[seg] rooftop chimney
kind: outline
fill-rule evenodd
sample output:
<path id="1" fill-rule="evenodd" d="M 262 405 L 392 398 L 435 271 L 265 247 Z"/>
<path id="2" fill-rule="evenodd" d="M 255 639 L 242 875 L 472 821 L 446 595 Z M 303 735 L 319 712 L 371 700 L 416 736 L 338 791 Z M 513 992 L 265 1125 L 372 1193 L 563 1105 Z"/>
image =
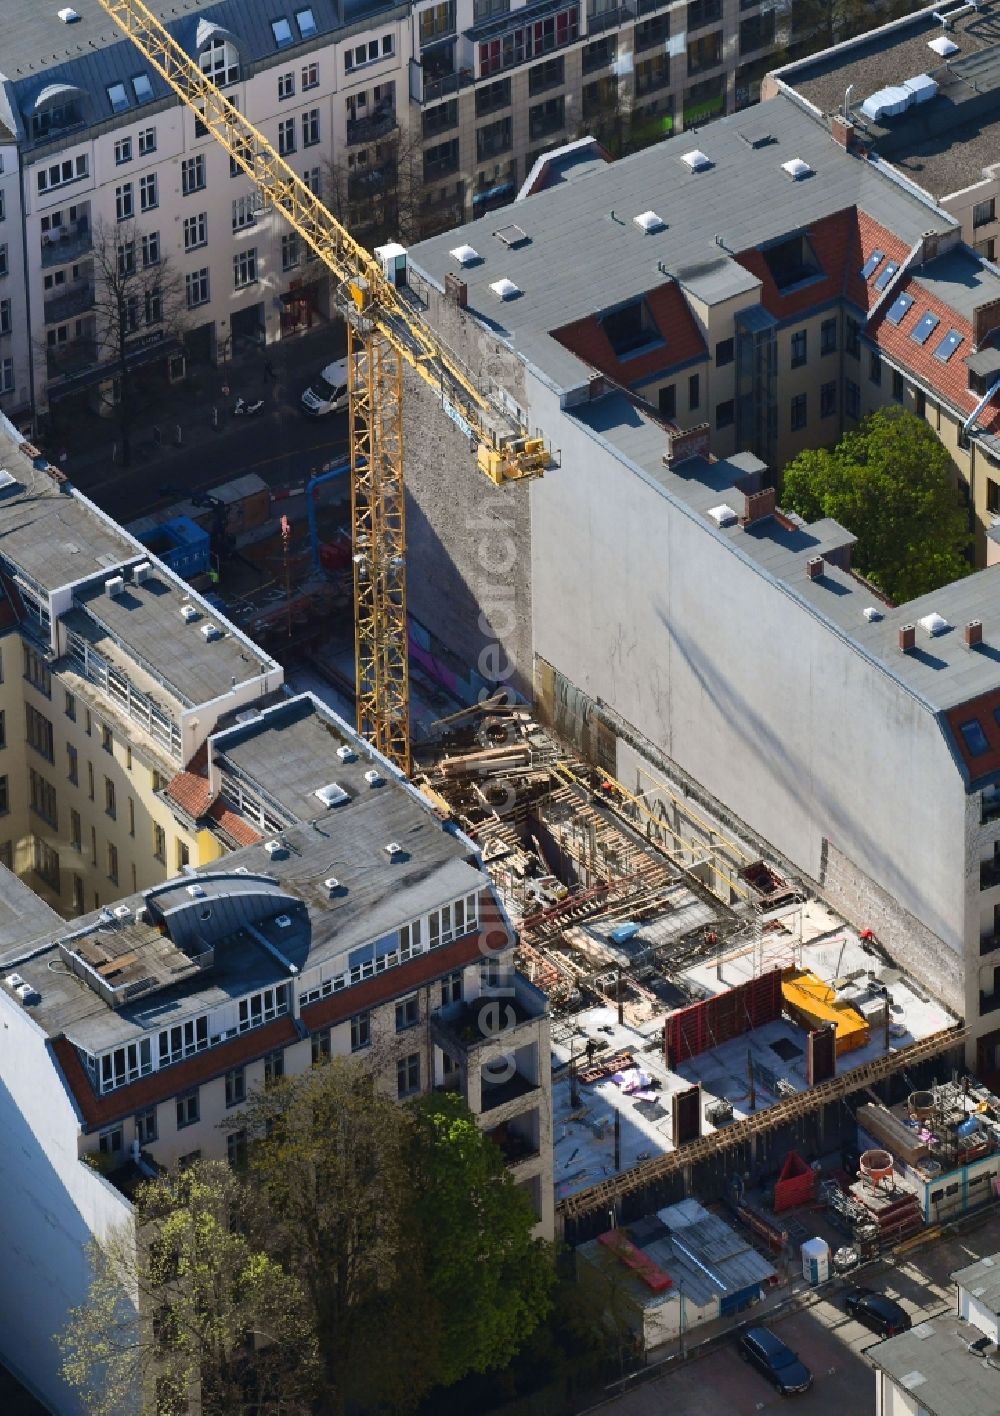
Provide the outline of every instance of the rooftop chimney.
<path id="1" fill-rule="evenodd" d="M 900 651 L 905 653 L 914 648 L 915 644 L 915 624 L 907 624 L 900 627 L 898 631 L 898 641 Z"/>
<path id="2" fill-rule="evenodd" d="M 847 150 L 851 149 L 854 143 L 855 131 L 853 122 L 839 114 L 833 114 L 831 121 L 831 131 L 834 141 Z"/>
<path id="3" fill-rule="evenodd" d="M 708 422 L 683 431 L 676 428 L 668 428 L 667 433 L 667 451 L 663 459 L 665 466 L 672 469 L 684 462 L 697 457 L 708 457 L 710 448 L 710 428 Z"/>
<path id="4" fill-rule="evenodd" d="M 972 620 L 965 625 L 964 636 L 966 646 L 972 648 L 982 643 L 983 631 L 982 621 L 978 620 Z"/>
<path id="5" fill-rule="evenodd" d="M 741 519 L 742 525 L 747 526 L 773 515 L 776 507 L 776 492 L 774 488 L 765 488 L 759 491 L 745 493 L 745 503 L 744 514 Z"/>
<path id="6" fill-rule="evenodd" d="M 445 297 L 463 309 L 467 308 L 468 296 L 468 289 L 467 282 L 463 281 L 450 270 L 445 276 Z"/>
<path id="7" fill-rule="evenodd" d="M 825 562 L 823 556 L 816 556 L 808 560 L 806 566 L 807 574 L 809 579 L 815 581 L 822 577 L 825 569 Z"/>

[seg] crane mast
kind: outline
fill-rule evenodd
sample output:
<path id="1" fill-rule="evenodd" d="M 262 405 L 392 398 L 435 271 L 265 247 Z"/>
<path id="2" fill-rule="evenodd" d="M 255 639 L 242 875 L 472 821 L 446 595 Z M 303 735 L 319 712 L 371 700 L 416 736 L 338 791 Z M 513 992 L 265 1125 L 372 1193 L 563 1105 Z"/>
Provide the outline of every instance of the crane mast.
<path id="1" fill-rule="evenodd" d="M 433 391 L 455 423 L 469 432 L 480 471 L 496 485 L 541 475 L 549 463 L 549 451 L 481 390 L 383 270 L 381 264 L 342 226 L 260 132 L 197 65 L 143 0 L 98 0 L 103 9 L 256 186 L 266 204 L 274 207 L 337 279 L 336 298 L 348 321 L 357 723 L 359 731 L 408 775 L 411 766 L 406 585 L 405 489 L 403 463 L 403 371 L 407 364 Z"/>

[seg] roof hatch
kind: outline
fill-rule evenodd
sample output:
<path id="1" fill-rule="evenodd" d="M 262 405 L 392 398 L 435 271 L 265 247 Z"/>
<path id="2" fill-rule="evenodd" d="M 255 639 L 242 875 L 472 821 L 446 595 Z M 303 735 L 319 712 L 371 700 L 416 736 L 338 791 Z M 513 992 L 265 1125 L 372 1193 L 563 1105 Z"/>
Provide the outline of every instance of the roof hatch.
<path id="1" fill-rule="evenodd" d="M 711 160 L 701 149 L 695 149 L 681 155 L 680 160 L 694 172 L 699 172 L 714 166 Z"/>
<path id="2" fill-rule="evenodd" d="M 665 229 L 666 224 L 656 212 L 650 210 L 639 214 L 633 219 L 635 224 L 646 234 L 651 234 Z"/>
<path id="3" fill-rule="evenodd" d="M 782 170 L 794 180 L 798 181 L 813 175 L 814 169 L 801 158 L 794 158 L 781 164 Z"/>

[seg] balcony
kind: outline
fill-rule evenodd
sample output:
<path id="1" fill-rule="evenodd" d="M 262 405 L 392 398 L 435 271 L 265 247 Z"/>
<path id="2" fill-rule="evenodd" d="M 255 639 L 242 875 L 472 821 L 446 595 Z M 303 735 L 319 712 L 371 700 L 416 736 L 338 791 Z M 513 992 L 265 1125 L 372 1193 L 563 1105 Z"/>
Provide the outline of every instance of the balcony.
<path id="1" fill-rule="evenodd" d="M 93 238 L 88 219 L 82 219 L 73 226 L 58 227 L 56 232 L 42 236 L 41 247 L 41 264 L 43 268 L 58 266 L 70 262 L 92 250 Z"/>
<path id="2" fill-rule="evenodd" d="M 346 129 L 346 141 L 348 146 L 378 141 L 397 131 L 398 123 L 395 109 L 387 112 L 347 122 Z"/>
<path id="3" fill-rule="evenodd" d="M 95 338 L 81 338 L 57 347 L 47 349 L 46 354 L 47 377 L 52 380 L 67 377 L 91 366 L 96 362 L 97 352 L 97 343 Z"/>
<path id="4" fill-rule="evenodd" d="M 481 1113 L 492 1111 L 539 1091 L 539 1083 L 530 1080 L 520 1072 L 516 1071 L 509 1079 L 495 1084 L 490 1081 L 488 1077 L 483 1078 L 481 1098 Z"/>
<path id="5" fill-rule="evenodd" d="M 1000 858 L 995 857 L 980 863 L 980 890 L 986 890 L 1000 884 Z"/>
<path id="6" fill-rule="evenodd" d="M 596 36 L 611 30 L 615 30 L 625 23 L 633 18 L 634 12 L 628 7 L 620 6 L 587 15 L 586 29 L 587 35 Z"/>
<path id="7" fill-rule="evenodd" d="M 86 283 L 44 301 L 44 323 L 49 324 L 57 324 L 76 316 L 93 307 L 95 296 L 95 286 L 91 283 Z"/>
<path id="8" fill-rule="evenodd" d="M 477 999 L 450 1004 L 435 1011 L 431 1016 L 431 1032 L 435 1042 L 451 1056 L 459 1060 L 467 1059 L 481 1047 L 501 1045 L 505 1047 L 512 1043 L 518 1029 L 545 1016 L 547 1009 L 547 998 L 525 979 L 517 974 L 513 979 L 513 991 L 508 997 L 502 991 L 495 996 L 486 994 Z"/>
<path id="9" fill-rule="evenodd" d="M 514 1170 L 538 1158 L 540 1153 L 536 1142 L 514 1130 L 511 1123 L 502 1123 L 493 1130 L 487 1133 L 490 1139 L 495 1143 L 502 1154 L 508 1168 Z"/>

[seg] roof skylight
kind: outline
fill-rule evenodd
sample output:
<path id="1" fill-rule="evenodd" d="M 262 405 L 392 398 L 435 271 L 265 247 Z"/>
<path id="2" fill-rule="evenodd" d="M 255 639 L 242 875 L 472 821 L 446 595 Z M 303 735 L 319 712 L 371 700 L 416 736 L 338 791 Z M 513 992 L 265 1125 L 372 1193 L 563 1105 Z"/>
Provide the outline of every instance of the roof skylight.
<path id="1" fill-rule="evenodd" d="M 979 756 L 985 754 L 989 748 L 989 742 L 978 719 L 972 719 L 960 725 L 960 730 L 966 746 L 972 756 Z"/>
<path id="2" fill-rule="evenodd" d="M 272 32 L 277 47 L 281 48 L 290 45 L 293 41 L 293 35 L 288 19 L 280 18 L 271 21 Z"/>
<path id="3" fill-rule="evenodd" d="M 897 296 L 886 316 L 888 322 L 898 327 L 914 303 L 914 298 L 908 294 L 904 293 Z"/>
<path id="4" fill-rule="evenodd" d="M 934 357 L 942 363 L 947 363 L 961 343 L 963 335 L 953 327 L 937 345 L 934 351 Z"/>
<path id="5" fill-rule="evenodd" d="M 889 261 L 877 277 L 874 283 L 874 288 L 879 291 L 884 291 L 899 270 L 899 263 L 894 261 Z"/>
<path id="6" fill-rule="evenodd" d="M 311 37 L 317 33 L 317 27 L 312 8 L 303 8 L 295 11 L 295 17 L 301 34 L 303 38 L 307 38 Z"/>
<path id="7" fill-rule="evenodd" d="M 522 293 L 519 287 L 512 281 L 506 278 L 503 278 L 490 284 L 490 288 L 499 299 L 504 301 L 516 298 Z"/>
<path id="8" fill-rule="evenodd" d="M 147 74 L 143 72 L 136 75 L 131 80 L 133 89 L 137 102 L 142 103 L 149 101 L 153 98 L 153 89 L 149 78 Z"/>
<path id="9" fill-rule="evenodd" d="M 920 320 L 914 328 L 911 334 L 911 338 L 920 345 L 925 344 L 940 322 L 939 317 L 928 311 Z"/>
<path id="10" fill-rule="evenodd" d="M 117 82 L 107 87 L 107 93 L 113 112 L 118 113 L 125 111 L 129 106 L 129 100 L 124 83 Z"/>
<path id="11" fill-rule="evenodd" d="M 635 224 L 646 234 L 651 234 L 664 229 L 666 224 L 655 211 L 650 210 L 639 214 L 633 219 Z"/>
<path id="12" fill-rule="evenodd" d="M 713 165 L 710 159 L 704 152 L 699 149 L 695 149 L 681 155 L 680 160 L 694 172 L 699 172 L 708 169 Z"/>
<path id="13" fill-rule="evenodd" d="M 865 262 L 860 272 L 861 276 L 865 281 L 869 280 L 885 256 L 885 252 L 875 249 Z"/>
<path id="14" fill-rule="evenodd" d="M 800 158 L 794 158 L 781 164 L 782 170 L 794 180 L 801 180 L 814 174 L 814 169 L 806 162 Z"/>
<path id="15" fill-rule="evenodd" d="M 462 267 L 471 265 L 479 261 L 479 254 L 471 245 L 463 244 L 449 251 L 449 253 Z"/>

